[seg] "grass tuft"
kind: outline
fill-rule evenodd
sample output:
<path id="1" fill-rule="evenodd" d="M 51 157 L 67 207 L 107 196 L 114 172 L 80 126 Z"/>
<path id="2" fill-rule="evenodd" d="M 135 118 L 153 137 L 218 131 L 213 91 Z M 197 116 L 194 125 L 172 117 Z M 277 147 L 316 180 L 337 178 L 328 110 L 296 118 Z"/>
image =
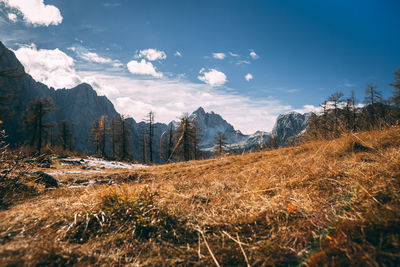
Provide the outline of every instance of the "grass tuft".
<path id="1" fill-rule="evenodd" d="M 183 241 L 190 235 L 185 228 L 185 222 L 170 214 L 164 209 L 157 206 L 154 201 L 154 195 L 145 188 L 137 194 L 130 192 L 128 188 L 120 187 L 116 189 L 108 185 L 108 192 L 102 196 L 101 202 L 93 212 L 81 213 L 75 215 L 74 220 L 69 227 L 66 233 L 66 238 L 72 242 L 83 243 L 87 242 L 90 238 L 111 234 L 124 234 L 128 238 L 133 238 L 141 240 L 147 240 L 151 238 L 158 240 L 168 240 L 179 243 Z"/>

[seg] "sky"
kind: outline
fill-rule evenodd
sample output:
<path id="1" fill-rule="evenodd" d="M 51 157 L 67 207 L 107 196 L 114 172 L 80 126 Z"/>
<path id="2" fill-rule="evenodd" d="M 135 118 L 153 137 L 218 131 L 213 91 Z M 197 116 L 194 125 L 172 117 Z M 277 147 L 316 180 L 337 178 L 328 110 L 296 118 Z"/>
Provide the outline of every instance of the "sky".
<path id="1" fill-rule="evenodd" d="M 119 113 L 131 116 L 137 121 L 142 121 L 150 110 L 154 111 L 156 121 L 167 123 L 178 118 L 185 112 L 191 113 L 201 105 L 208 112 L 215 111 L 243 133 L 250 134 L 257 130 L 271 131 L 277 115 L 293 111 L 306 112 L 314 110 L 334 92 L 341 91 L 347 96 L 354 90 L 360 104 L 363 100 L 366 85 L 371 82 L 376 83 L 386 99 L 391 96 L 393 89 L 389 85 L 393 80 L 393 73 L 400 65 L 400 1 L 396 0 L 285 0 L 221 0 L 217 1 L 199 0 L 169 0 L 0 0 L 0 41 L 13 50 L 29 74 L 37 80 L 55 88 L 71 88 L 83 82 L 89 83 L 101 95 L 107 95 Z"/>

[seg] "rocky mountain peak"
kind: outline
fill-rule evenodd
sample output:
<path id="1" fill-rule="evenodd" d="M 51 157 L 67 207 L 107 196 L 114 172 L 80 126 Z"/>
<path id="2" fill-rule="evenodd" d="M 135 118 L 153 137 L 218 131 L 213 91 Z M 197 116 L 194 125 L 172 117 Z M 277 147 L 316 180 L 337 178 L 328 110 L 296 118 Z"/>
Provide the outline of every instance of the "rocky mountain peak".
<path id="1" fill-rule="evenodd" d="M 296 136 L 304 130 L 306 129 L 308 120 L 310 117 L 310 113 L 302 114 L 295 112 L 288 113 L 279 115 L 272 131 L 272 134 L 278 137 L 284 145 L 288 139 L 288 138 Z"/>
<path id="2" fill-rule="evenodd" d="M 21 75 L 25 74 L 25 70 L 23 66 L 16 57 L 14 53 L 10 50 L 6 48 L 2 42 L 0 42 L 0 66 L 1 74 L 11 77 L 21 76 Z"/>
<path id="3" fill-rule="evenodd" d="M 198 109 L 193 112 L 193 114 L 195 114 L 199 116 L 204 116 L 206 113 L 204 109 L 202 109 L 204 108 L 200 106 Z"/>

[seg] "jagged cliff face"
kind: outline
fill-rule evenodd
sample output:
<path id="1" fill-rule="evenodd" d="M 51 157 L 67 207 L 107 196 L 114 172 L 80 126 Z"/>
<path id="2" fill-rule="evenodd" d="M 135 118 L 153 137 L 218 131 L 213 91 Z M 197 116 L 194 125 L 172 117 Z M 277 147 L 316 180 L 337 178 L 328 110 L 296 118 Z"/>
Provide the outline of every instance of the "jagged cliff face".
<path id="1" fill-rule="evenodd" d="M 5 114 L 1 114 L 2 120 L 4 120 L 4 124 L 11 143 L 17 143 L 25 138 L 22 128 L 22 115 L 28 105 L 28 103 L 38 97 L 42 97 L 54 93 L 54 90 L 49 89 L 46 85 L 34 81 L 30 75 L 26 74 L 24 68 L 12 51 L 8 50 L 0 41 L 0 93 L 4 95 L 12 95 L 12 100 L 8 102 L 7 108 L 8 110 L 8 116 L 12 113 L 12 117 L 4 117 Z"/>
<path id="2" fill-rule="evenodd" d="M 75 140 L 75 145 L 78 150 L 85 151 L 88 147 L 88 136 L 93 120 L 100 118 L 102 115 L 106 115 L 110 119 L 114 117 L 118 114 L 114 108 L 113 104 L 104 96 L 98 96 L 89 84 L 81 84 L 71 89 L 62 89 L 56 90 L 51 95 L 57 109 L 55 112 L 56 117 L 56 121 L 67 120 L 70 122 Z"/>
<path id="3" fill-rule="evenodd" d="M 47 97 L 53 99 L 56 110 L 48 115 L 47 120 L 52 123 L 63 120 L 68 120 L 71 124 L 74 137 L 75 148 L 80 151 L 88 151 L 89 146 L 88 141 L 88 136 L 92 121 L 105 115 L 111 118 L 117 115 L 113 105 L 105 96 L 98 96 L 91 86 L 87 84 L 81 84 L 71 89 L 62 89 L 56 90 L 34 80 L 30 75 L 26 74 L 24 68 L 15 56 L 13 52 L 9 50 L 0 42 L 0 85 L 4 92 L 13 95 L 13 100 L 9 108 L 13 113 L 13 116 L 5 120 L 5 124 L 8 134 L 11 138 L 12 143 L 20 143 L 24 138 L 21 115 L 24 113 L 30 102 L 38 97 Z"/>
<path id="4" fill-rule="evenodd" d="M 296 112 L 292 112 L 287 114 L 279 115 L 272 131 L 272 135 L 277 136 L 282 144 L 285 144 L 290 138 L 294 138 L 306 129 L 308 120 L 311 116 L 311 113 L 301 114 Z"/>
<path id="5" fill-rule="evenodd" d="M 228 144 L 237 143 L 242 141 L 246 139 L 246 136 L 241 133 L 240 131 L 236 131 L 232 125 L 230 124 L 219 115 L 212 112 L 207 114 L 202 107 L 200 107 L 190 115 L 190 119 L 196 122 L 199 129 L 199 135 L 201 138 L 200 146 L 205 148 L 214 146 L 214 138 L 217 132 L 221 131 L 225 137 Z"/>

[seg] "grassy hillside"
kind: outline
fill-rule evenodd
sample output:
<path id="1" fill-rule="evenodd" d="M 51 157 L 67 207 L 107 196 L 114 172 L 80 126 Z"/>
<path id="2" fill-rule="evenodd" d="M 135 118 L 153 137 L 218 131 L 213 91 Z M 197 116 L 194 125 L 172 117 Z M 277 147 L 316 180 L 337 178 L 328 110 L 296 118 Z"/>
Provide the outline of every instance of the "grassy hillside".
<path id="1" fill-rule="evenodd" d="M 114 185 L 99 185 L 76 188 L 62 187 L 52 190 L 42 190 L 26 200 L 17 200 L 8 209 L 0 211 L 0 265 L 56 265 L 69 264 L 164 266 L 175 265 L 221 265 L 282 266 L 303 264 L 307 266 L 345 266 L 349 265 L 386 266 L 400 266 L 400 128 L 349 135 L 333 141 L 320 141 L 278 150 L 224 157 L 212 160 L 196 161 L 132 170 L 104 171 L 118 183 Z"/>

